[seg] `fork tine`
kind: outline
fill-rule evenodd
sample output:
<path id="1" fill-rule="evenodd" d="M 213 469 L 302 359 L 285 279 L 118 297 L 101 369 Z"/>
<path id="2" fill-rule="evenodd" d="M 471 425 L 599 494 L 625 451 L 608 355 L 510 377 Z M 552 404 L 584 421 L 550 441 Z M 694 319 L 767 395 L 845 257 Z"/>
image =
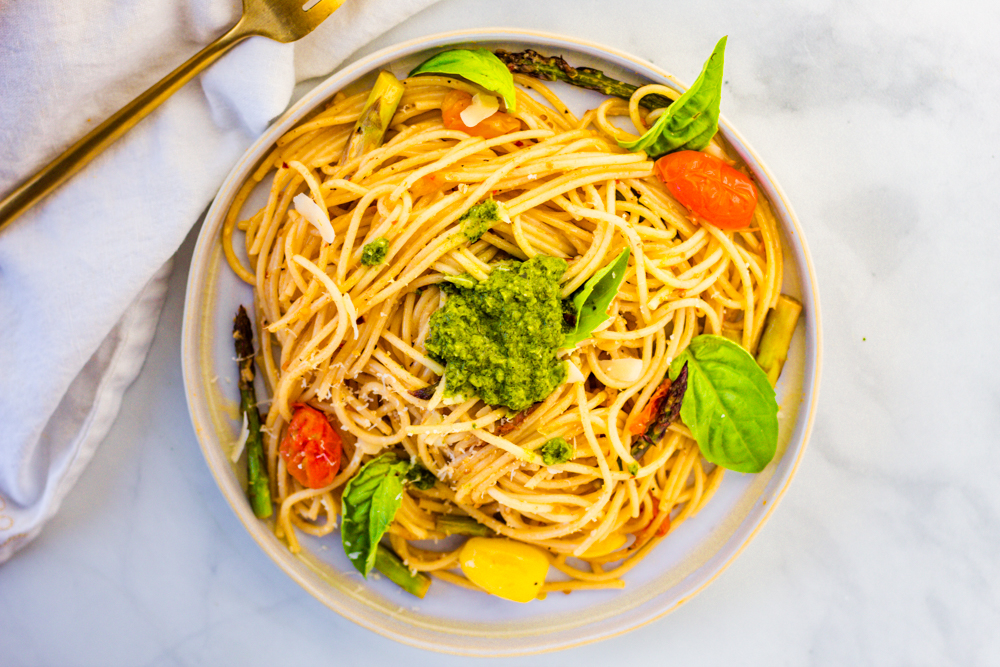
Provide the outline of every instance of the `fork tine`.
<path id="1" fill-rule="evenodd" d="M 341 6 L 347 0 L 304 0 L 302 7 L 306 14 L 309 21 L 318 24 L 324 20 Z"/>

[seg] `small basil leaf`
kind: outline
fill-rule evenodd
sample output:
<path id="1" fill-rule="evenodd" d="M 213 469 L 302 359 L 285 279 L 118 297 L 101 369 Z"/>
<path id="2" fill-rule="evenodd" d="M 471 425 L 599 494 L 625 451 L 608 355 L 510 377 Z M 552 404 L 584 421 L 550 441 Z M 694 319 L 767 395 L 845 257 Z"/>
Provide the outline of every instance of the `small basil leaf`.
<path id="1" fill-rule="evenodd" d="M 727 38 L 723 37 L 717 44 L 712 54 L 705 64 L 702 71 L 691 87 L 660 116 L 649 130 L 634 142 L 618 142 L 620 146 L 632 151 L 644 150 L 652 159 L 676 150 L 700 150 L 706 147 L 717 130 L 720 112 L 721 92 L 723 77 L 724 53 Z"/>
<path id="2" fill-rule="evenodd" d="M 571 295 L 569 309 L 573 317 L 573 327 L 565 336 L 562 348 L 574 348 L 579 342 L 588 338 L 594 330 L 608 319 L 607 309 L 617 292 L 627 270 L 630 251 L 627 247 L 610 263 L 596 272 L 584 285 Z"/>
<path id="3" fill-rule="evenodd" d="M 459 76 L 488 90 L 499 94 L 504 100 L 508 112 L 516 112 L 516 94 L 512 75 L 505 64 L 489 50 L 482 48 L 477 49 L 459 49 L 442 52 L 425 61 L 410 72 L 410 76 L 422 74 L 442 74 Z"/>
<path id="4" fill-rule="evenodd" d="M 674 381 L 687 364 L 687 386 L 680 409 L 681 420 L 688 426 L 707 460 L 725 468 L 740 472 L 759 473 L 773 458 L 776 452 L 778 432 L 776 395 L 766 375 L 750 354 L 736 343 L 720 336 L 702 335 L 694 338 L 686 349 L 671 363 L 669 374 Z"/>
<path id="5" fill-rule="evenodd" d="M 346 485 L 342 496 L 343 514 L 341 533 L 345 553 L 354 566 L 366 577 L 374 565 L 378 543 L 387 530 L 400 506 L 403 487 L 402 477 L 410 471 L 411 463 L 397 459 L 396 454 L 388 453 L 368 461 Z"/>

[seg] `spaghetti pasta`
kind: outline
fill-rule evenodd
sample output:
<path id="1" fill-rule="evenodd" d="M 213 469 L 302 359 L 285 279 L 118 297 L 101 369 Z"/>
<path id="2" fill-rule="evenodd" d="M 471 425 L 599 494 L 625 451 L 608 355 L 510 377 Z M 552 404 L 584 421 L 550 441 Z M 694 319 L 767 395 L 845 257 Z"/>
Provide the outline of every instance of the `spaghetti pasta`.
<path id="1" fill-rule="evenodd" d="M 387 451 L 422 464 L 438 481 L 427 490 L 408 485 L 387 535 L 408 568 L 476 589 L 457 569 L 459 548 L 436 551 L 418 541 L 446 537 L 439 526 L 441 516 L 468 516 L 495 534 L 542 548 L 558 574 L 544 585 L 544 592 L 623 587 L 622 576 L 672 531 L 708 503 L 723 478 L 723 469 L 707 462 L 684 424 L 672 423 L 665 436 L 634 459 L 632 430 L 676 357 L 702 332 L 725 336 L 752 351 L 759 341 L 766 313 L 778 300 L 783 261 L 776 223 L 766 201 L 759 202 L 750 228 L 731 232 L 698 221 L 665 190 L 645 153 L 622 150 L 616 141 L 635 137 L 611 123 L 620 116 L 643 128 L 653 120 L 637 102 L 646 94 L 677 96 L 675 91 L 656 85 L 640 87 L 629 103 L 611 99 L 578 118 L 546 84 L 517 75 L 517 112 L 522 129 L 489 140 L 443 126 L 441 104 L 448 90 L 477 91 L 459 79 L 430 75 L 403 80 L 404 93 L 382 146 L 340 164 L 339 159 L 368 94 L 336 95 L 324 110 L 284 135 L 234 201 L 223 231 L 227 258 L 236 273 L 253 286 L 263 375 L 273 397 L 263 430 L 272 495 L 279 507 L 274 528 L 293 552 L 299 549 L 296 531 L 322 536 L 336 529 L 344 487 L 365 462 Z M 544 399 L 517 415 L 476 398 L 447 400 L 443 364 L 426 350 L 433 315 L 444 302 L 442 283 L 463 273 L 483 282 L 502 258 L 523 261 L 542 255 L 564 259 L 567 267 L 558 284 L 564 299 L 627 248 L 629 266 L 604 323 L 574 349 L 562 352 L 584 379 L 560 384 Z M 343 440 L 343 459 L 334 480 L 318 490 L 304 487 L 288 473 L 278 451 L 296 404 L 307 404 L 328 414 Z M 487 198 L 502 203 L 509 217 L 472 241 L 460 233 L 462 215 Z M 547 465 L 536 452 L 555 437 L 572 445 L 571 459 Z M 333 235 L 296 208 L 294 198 L 303 193 L 321 205 Z M 269 195 L 263 208 L 240 220 L 248 194 L 269 177 Z M 366 245 L 384 238 L 384 261 L 362 262 Z M 617 377 L 609 361 L 629 359 L 639 379 Z M 718 135 L 706 151 L 738 165 Z M 232 245 L 243 241 L 250 266 L 242 265 Z"/>

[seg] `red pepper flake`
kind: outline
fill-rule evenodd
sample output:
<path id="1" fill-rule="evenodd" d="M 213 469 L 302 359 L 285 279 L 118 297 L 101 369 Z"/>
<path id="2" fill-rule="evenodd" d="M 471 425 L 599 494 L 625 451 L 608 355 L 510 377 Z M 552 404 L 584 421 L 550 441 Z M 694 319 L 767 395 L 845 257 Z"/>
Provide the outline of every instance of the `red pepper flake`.
<path id="1" fill-rule="evenodd" d="M 289 167 L 288 163 L 283 161 L 282 166 L 284 169 L 288 169 Z"/>
<path id="2" fill-rule="evenodd" d="M 514 145 L 518 147 L 523 147 L 524 145 L 525 144 L 521 141 L 519 140 L 514 142 Z"/>

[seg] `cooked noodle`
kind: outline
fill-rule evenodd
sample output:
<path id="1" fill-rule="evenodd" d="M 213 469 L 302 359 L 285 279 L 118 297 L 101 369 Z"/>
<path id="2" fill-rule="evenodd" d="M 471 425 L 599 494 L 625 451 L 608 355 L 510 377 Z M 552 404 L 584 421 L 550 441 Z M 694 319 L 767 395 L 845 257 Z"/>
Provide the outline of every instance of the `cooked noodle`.
<path id="1" fill-rule="evenodd" d="M 488 140 L 444 128 L 439 108 L 449 88 L 475 89 L 451 78 L 427 76 L 404 80 L 405 92 L 384 145 L 340 167 L 337 162 L 368 94 L 337 95 L 325 110 L 284 135 L 236 198 L 224 229 L 226 254 L 235 271 L 254 286 L 263 373 L 273 397 L 265 424 L 266 462 L 278 510 L 276 530 L 294 552 L 299 549 L 296 530 L 323 536 L 336 528 L 343 486 L 364 462 L 390 449 L 421 463 L 441 480 L 426 492 L 408 486 L 389 534 L 394 549 L 411 569 L 474 588 L 457 569 L 457 550 L 433 551 L 412 542 L 437 537 L 436 516 L 452 513 L 469 515 L 498 534 L 543 547 L 567 581 L 549 581 L 544 591 L 623 586 L 621 577 L 663 539 L 661 527 L 673 529 L 700 510 L 718 488 L 724 471 L 706 462 L 685 426 L 678 423 L 636 463 L 630 451 L 634 437 L 628 430 L 667 373 L 670 362 L 701 332 L 725 335 L 752 351 L 781 286 L 781 251 L 775 221 L 765 201 L 759 202 L 751 228 L 734 232 L 697 223 L 652 174 L 652 160 L 617 147 L 615 138 L 633 138 L 608 120 L 620 116 L 646 123 L 636 97 L 647 93 L 677 94 L 661 86 L 644 86 L 630 103 L 611 99 L 579 119 L 539 81 L 516 76 L 521 131 Z M 569 267 L 560 281 L 565 298 L 626 247 L 631 249 L 628 270 L 605 324 L 568 356 L 588 379 L 582 383 L 564 383 L 509 431 L 508 410 L 473 399 L 450 405 L 415 397 L 410 392 L 436 383 L 444 370 L 424 349 L 431 316 L 441 303 L 443 275 L 466 273 L 485 280 L 492 262 L 505 257 L 523 260 L 542 254 L 565 258 Z M 345 442 L 342 466 L 334 481 L 324 489 L 305 489 L 287 473 L 278 449 L 295 403 L 307 403 L 331 415 Z M 504 203 L 511 217 L 471 244 L 457 231 L 457 220 L 471 206 L 490 197 Z M 304 192 L 325 201 L 336 237 L 326 245 L 316 227 L 292 207 L 293 196 Z M 529 453 L 557 435 L 575 445 L 574 459 L 546 467 Z M 641 379 L 630 383 L 609 376 L 599 362 L 621 358 L 641 359 Z M 236 223 L 248 194 L 267 176 L 272 181 L 266 206 Z M 373 267 L 360 263 L 363 245 L 381 236 L 390 242 L 386 261 Z M 632 536 L 624 549 L 596 557 L 592 547 L 614 532 Z M 243 229 L 250 267 L 242 266 L 230 244 L 243 238 L 233 228 Z M 708 151 L 731 159 L 718 135 Z"/>

